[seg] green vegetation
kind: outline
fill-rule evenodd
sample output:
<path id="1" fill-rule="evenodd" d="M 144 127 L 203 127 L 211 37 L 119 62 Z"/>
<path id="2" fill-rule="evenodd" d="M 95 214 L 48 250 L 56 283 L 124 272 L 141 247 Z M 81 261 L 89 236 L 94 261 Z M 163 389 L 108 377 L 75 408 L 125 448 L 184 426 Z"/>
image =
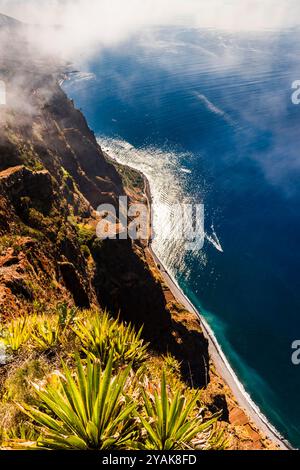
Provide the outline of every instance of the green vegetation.
<path id="1" fill-rule="evenodd" d="M 6 380 L 4 398 L 7 403 L 14 402 L 25 402 L 29 404 L 35 404 L 35 396 L 32 392 L 32 383 L 38 381 L 39 383 L 47 376 L 51 373 L 51 365 L 46 357 L 35 355 L 29 355 L 29 358 L 23 360 L 19 363 L 10 363 L 10 370 Z M 26 417 L 22 415 L 22 422 Z"/>
<path id="2" fill-rule="evenodd" d="M 186 398 L 180 388 L 176 390 L 174 396 L 171 392 L 168 394 L 167 389 L 165 372 L 163 370 L 160 389 L 160 394 L 155 390 L 152 396 L 142 390 L 145 414 L 141 413 L 139 415 L 142 424 L 146 430 L 147 436 L 144 444 L 140 446 L 142 448 L 155 450 L 163 450 L 186 449 L 188 445 L 192 448 L 192 440 L 198 435 L 210 430 L 211 426 L 215 421 L 215 416 L 205 422 L 197 415 L 193 415 L 198 399 L 197 393 L 194 393 L 192 397 Z"/>
<path id="3" fill-rule="evenodd" d="M 60 319 L 58 316 L 52 317 L 47 316 L 43 316 L 37 319 L 39 321 L 35 321 L 33 333 L 32 333 L 31 337 L 37 348 L 43 351 L 54 348 L 58 345 L 60 338 L 61 328 Z"/>
<path id="4" fill-rule="evenodd" d="M 2 325 L 1 332 L 1 338 L 9 353 L 16 354 L 21 349 L 45 351 L 55 348 L 64 344 L 71 331 L 66 328 L 70 325 L 76 312 L 71 310 L 69 314 L 63 311 L 63 306 L 59 306 L 56 314 L 47 314 L 34 313 L 30 316 L 16 318 L 10 322 Z"/>
<path id="5" fill-rule="evenodd" d="M 80 246 L 84 246 L 84 245 L 90 248 L 93 242 L 96 238 L 95 229 L 91 226 L 88 224 L 78 223 L 76 216 L 72 215 L 69 215 L 67 219 L 71 226 L 76 230 L 77 234 L 77 238 L 80 245 Z"/>
<path id="6" fill-rule="evenodd" d="M 18 235 L 9 234 L 11 235 L 6 235 L 0 236 L 0 254 L 4 253 L 8 248 L 14 249 L 13 250 L 13 254 L 18 255 L 21 250 L 20 244 L 20 240 L 23 238 Z M 27 234 L 28 233 L 24 234 L 27 235 Z"/>
<path id="7" fill-rule="evenodd" d="M 89 225 L 79 224 L 76 225 L 78 236 L 78 240 L 80 245 L 82 246 L 86 246 L 90 247 L 93 241 L 96 237 L 95 233 L 95 229 Z"/>
<path id="8" fill-rule="evenodd" d="M 86 259 L 89 259 L 91 255 L 91 253 L 89 247 L 87 245 L 83 244 L 81 247 L 81 251 L 83 255 Z"/>
<path id="9" fill-rule="evenodd" d="M 28 318 L 22 317 L 10 321 L 11 322 L 1 329 L 1 335 L 4 341 L 4 343 L 9 349 L 13 353 L 17 353 L 21 347 L 23 347 L 28 341 L 30 337 L 30 329 L 29 322 Z"/>
<path id="10" fill-rule="evenodd" d="M 130 445 L 130 441 L 134 434 L 135 425 L 131 415 L 135 406 L 133 401 L 129 400 L 125 401 L 124 396 L 125 383 L 130 371 L 130 366 L 116 375 L 112 375 L 113 354 L 111 354 L 104 372 L 102 372 L 99 363 L 93 363 L 88 359 L 85 367 L 82 361 L 77 359 L 73 378 L 68 367 L 63 363 L 64 376 L 58 378 L 58 383 L 55 387 L 50 385 L 44 390 L 36 387 L 36 393 L 46 412 L 42 412 L 36 407 L 23 405 L 22 409 L 39 425 L 45 429 L 45 435 L 38 439 L 37 445 L 52 449 L 93 449 L 98 450 L 102 449 L 123 448 Z"/>
<path id="11" fill-rule="evenodd" d="M 134 190 L 138 194 L 142 195 L 144 191 L 144 179 L 142 173 L 126 165 L 120 164 L 116 162 L 116 161 L 112 159 L 106 154 L 105 157 L 108 161 L 114 165 L 120 175 L 121 175 L 122 179 L 123 186 L 129 190 Z"/>
<path id="12" fill-rule="evenodd" d="M 169 354 L 165 356 L 154 356 L 141 338 L 142 331 L 136 332 L 133 327 L 112 318 L 107 313 L 96 310 L 82 311 L 71 309 L 65 304 L 59 304 L 53 314 L 34 313 L 30 316 L 14 319 L 4 325 L 1 334 L 9 353 L 8 362 L 5 366 L 6 374 L 0 383 L 0 423 L 2 448 L 23 449 L 41 448 L 54 449 L 155 449 L 224 448 L 224 441 L 217 427 L 217 416 L 212 416 L 201 404 L 201 392 L 189 388 L 181 380 L 179 363 Z"/>
<path id="13" fill-rule="evenodd" d="M 76 320 L 73 330 L 80 340 L 82 350 L 85 354 L 93 359 L 98 359 L 105 367 L 110 356 L 110 352 L 113 351 L 113 364 L 114 368 L 131 363 L 134 368 L 138 367 L 147 359 L 147 346 L 141 338 L 142 328 L 137 334 L 131 325 L 126 326 L 125 324 L 113 319 L 105 312 L 100 317 L 98 313 Z"/>

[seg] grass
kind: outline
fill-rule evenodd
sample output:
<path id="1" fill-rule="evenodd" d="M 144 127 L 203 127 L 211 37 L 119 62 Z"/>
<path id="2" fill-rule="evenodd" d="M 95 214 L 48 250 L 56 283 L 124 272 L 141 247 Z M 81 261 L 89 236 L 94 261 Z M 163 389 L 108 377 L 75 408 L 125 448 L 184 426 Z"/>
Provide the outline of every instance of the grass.
<path id="1" fill-rule="evenodd" d="M 45 357 L 39 355 L 31 354 L 27 357 L 21 358 L 12 363 L 5 384 L 5 392 L 3 396 L 5 402 L 10 403 L 10 402 L 23 401 L 33 404 L 37 398 L 32 388 L 31 382 L 42 382 L 50 373 L 52 367 Z"/>

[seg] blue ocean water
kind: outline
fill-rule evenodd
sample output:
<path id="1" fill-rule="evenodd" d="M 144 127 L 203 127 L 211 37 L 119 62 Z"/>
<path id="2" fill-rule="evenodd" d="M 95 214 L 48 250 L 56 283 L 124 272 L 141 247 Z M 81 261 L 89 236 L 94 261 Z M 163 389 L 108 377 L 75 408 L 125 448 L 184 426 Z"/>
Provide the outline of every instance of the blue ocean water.
<path id="1" fill-rule="evenodd" d="M 180 200 L 186 196 L 204 204 L 206 241 L 201 252 L 184 252 L 158 235 L 155 248 L 173 273 L 182 288 L 197 307 L 201 308 L 231 364 L 248 393 L 275 427 L 294 445 L 300 447 L 300 408 L 298 401 L 300 382 L 300 368 L 291 363 L 291 343 L 300 337 L 300 258 L 299 245 L 300 223 L 298 212 L 300 199 L 300 107 L 291 103 L 292 82 L 300 78 L 300 64 L 297 47 L 300 37 L 299 30 L 231 34 L 223 31 L 186 29 L 169 27 L 147 30 L 114 47 L 102 49 L 84 64 L 85 73 L 78 74 L 64 86 L 66 90 L 84 112 L 91 127 L 99 137 L 103 147 L 120 159 L 142 169 L 150 179 L 156 198 L 162 200 Z"/>

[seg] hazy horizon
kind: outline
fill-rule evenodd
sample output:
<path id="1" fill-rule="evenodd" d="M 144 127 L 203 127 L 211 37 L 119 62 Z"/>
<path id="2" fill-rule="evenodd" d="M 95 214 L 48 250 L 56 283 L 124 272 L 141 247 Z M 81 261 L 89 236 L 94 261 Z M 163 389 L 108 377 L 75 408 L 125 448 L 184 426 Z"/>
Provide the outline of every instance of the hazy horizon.
<path id="1" fill-rule="evenodd" d="M 241 4 L 240 0 L 185 0 L 127 0 L 59 0 L 0 0 L 0 12 L 25 22 L 44 25 L 59 25 L 63 27 L 49 42 L 49 32 L 47 28 L 40 32 L 39 43 L 48 51 L 65 56 L 86 52 L 88 48 L 116 45 L 136 33 L 148 27 L 160 25 L 180 25 L 192 28 L 210 28 L 226 30 L 230 32 L 262 31 L 270 29 L 282 29 L 300 25 L 300 4 L 295 0 L 288 0 L 284 2 L 276 0 L 245 0 Z"/>

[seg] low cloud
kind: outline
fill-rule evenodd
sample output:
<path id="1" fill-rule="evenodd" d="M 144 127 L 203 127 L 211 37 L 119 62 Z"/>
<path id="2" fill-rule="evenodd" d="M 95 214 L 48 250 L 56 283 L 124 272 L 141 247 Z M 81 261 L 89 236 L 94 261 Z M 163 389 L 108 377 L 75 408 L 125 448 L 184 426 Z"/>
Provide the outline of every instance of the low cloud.
<path id="1" fill-rule="evenodd" d="M 40 32 L 39 43 L 45 50 L 66 56 L 79 53 L 86 54 L 87 50 L 104 45 L 114 45 L 133 34 L 150 26 L 159 25 L 184 25 L 192 27 L 218 28 L 233 31 L 259 30 L 289 27 L 299 25 L 300 21 L 300 3 L 296 0 L 165 0 L 0 0 L 0 12 L 17 18 L 28 23 L 44 25 Z M 56 31 L 55 37 L 49 37 L 50 33 L 46 25 L 61 25 Z"/>

